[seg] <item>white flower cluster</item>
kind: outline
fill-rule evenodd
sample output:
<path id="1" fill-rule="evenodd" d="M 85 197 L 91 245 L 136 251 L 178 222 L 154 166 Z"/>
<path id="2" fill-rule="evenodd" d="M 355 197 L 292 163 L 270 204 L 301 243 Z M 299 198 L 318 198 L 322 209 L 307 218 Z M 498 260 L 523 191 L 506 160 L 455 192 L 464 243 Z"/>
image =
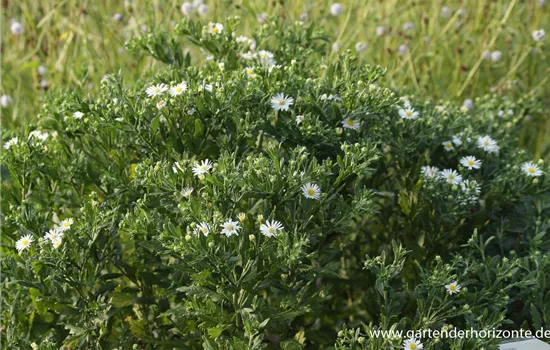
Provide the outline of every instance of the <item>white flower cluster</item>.
<path id="1" fill-rule="evenodd" d="M 60 247 L 62 243 L 63 235 L 70 229 L 74 222 L 73 218 L 68 218 L 63 220 L 59 225 L 50 230 L 45 234 L 44 239 L 52 243 L 52 247 L 56 249 Z M 18 252 L 21 252 L 26 249 L 29 248 L 34 241 L 33 234 L 28 234 L 23 236 L 17 241 L 15 246 Z"/>

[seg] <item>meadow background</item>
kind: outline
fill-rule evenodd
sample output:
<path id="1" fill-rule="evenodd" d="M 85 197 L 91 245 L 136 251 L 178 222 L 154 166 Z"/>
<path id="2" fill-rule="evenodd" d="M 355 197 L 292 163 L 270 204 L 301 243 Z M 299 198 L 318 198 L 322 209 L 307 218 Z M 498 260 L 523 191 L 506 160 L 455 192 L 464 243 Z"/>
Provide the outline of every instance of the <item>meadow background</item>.
<path id="1" fill-rule="evenodd" d="M 550 28 L 549 4 L 542 0 L 473 0 L 453 1 L 353 0 L 340 2 L 340 8 L 332 2 L 322 1 L 199 1 L 189 2 L 161 0 L 152 1 L 46 0 L 2 0 L 2 64 L 1 94 L 11 97 L 2 109 L 2 127 L 9 137 L 9 131 L 33 121 L 41 107 L 41 97 L 51 89 L 73 90 L 77 86 L 93 94 L 106 74 L 121 71 L 128 83 L 146 77 L 157 68 L 153 59 L 139 54 L 128 53 L 124 42 L 147 31 L 171 31 L 177 22 L 186 16 L 206 22 L 223 20 L 226 16 L 236 15 L 242 18 L 240 31 L 250 35 L 269 16 L 319 23 L 332 34 L 333 56 L 345 49 L 358 50 L 364 62 L 378 64 L 389 70 L 383 84 L 404 93 L 451 100 L 459 104 L 487 93 L 504 94 L 519 98 L 525 94 L 533 94 L 542 99 L 545 106 L 550 105 L 548 45 L 533 39 L 533 31 L 542 29 L 548 32 Z M 547 107 L 541 114 L 526 116 L 521 130 L 522 144 L 532 152 L 535 159 L 548 157 L 550 124 Z M 205 56 L 193 56 L 195 64 L 202 64 Z"/>

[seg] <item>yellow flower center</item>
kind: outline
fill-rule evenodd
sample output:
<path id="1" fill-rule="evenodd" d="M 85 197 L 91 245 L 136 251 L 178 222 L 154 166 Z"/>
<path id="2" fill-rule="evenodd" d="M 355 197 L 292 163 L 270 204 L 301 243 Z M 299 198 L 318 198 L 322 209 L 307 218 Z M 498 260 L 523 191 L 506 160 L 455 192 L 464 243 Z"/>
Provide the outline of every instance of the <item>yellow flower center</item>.
<path id="1" fill-rule="evenodd" d="M 406 115 L 410 117 L 411 115 L 412 117 L 412 111 L 408 110 L 406 111 Z"/>
<path id="2" fill-rule="evenodd" d="M 213 27 L 212 29 L 212 33 L 217 34 L 218 32 L 218 28 L 217 27 Z"/>
<path id="3" fill-rule="evenodd" d="M 410 344 L 410 349 L 416 349 L 417 347 L 417 345 L 413 343 L 414 344 Z"/>
<path id="4" fill-rule="evenodd" d="M 252 69 L 248 69 L 247 72 L 248 75 L 252 75 L 253 74 L 253 70 Z"/>
<path id="5" fill-rule="evenodd" d="M 456 286 L 454 285 L 450 285 L 449 289 L 452 291 L 456 291 Z"/>
<path id="6" fill-rule="evenodd" d="M 312 196 L 312 195 L 316 194 L 315 193 L 314 189 L 311 188 L 307 190 L 307 193 Z"/>
<path id="7" fill-rule="evenodd" d="M 280 105 L 284 105 L 285 103 L 286 102 L 282 99 L 278 101 L 279 106 Z"/>
<path id="8" fill-rule="evenodd" d="M 451 180 L 455 178 L 456 177 L 452 174 L 451 174 L 447 177 Z"/>
<path id="9" fill-rule="evenodd" d="M 474 165 L 474 161 L 472 160 L 468 160 L 467 164 L 468 162 L 468 165 L 473 166 Z"/>
<path id="10" fill-rule="evenodd" d="M 29 240 L 27 239 L 23 239 L 21 243 L 22 243 L 23 246 L 25 246 L 29 244 Z"/>
<path id="11" fill-rule="evenodd" d="M 230 231 L 234 230 L 234 226 L 233 225 L 229 225 L 228 224 L 227 229 Z"/>
<path id="12" fill-rule="evenodd" d="M 452 144 L 451 143 L 447 143 L 446 146 L 446 148 L 452 148 Z"/>
<path id="13" fill-rule="evenodd" d="M 205 233 L 209 230 L 205 227 L 202 227 L 201 230 L 204 234 Z"/>
<path id="14" fill-rule="evenodd" d="M 276 231 L 277 230 L 273 227 L 270 227 L 268 230 L 269 233 L 275 233 Z"/>
<path id="15" fill-rule="evenodd" d="M 531 173 L 535 173 L 535 171 L 536 171 L 534 167 L 530 167 L 529 169 L 528 167 L 528 172 Z"/>
<path id="16" fill-rule="evenodd" d="M 350 119 L 348 119 L 347 123 L 349 126 L 353 126 L 354 125 L 354 121 Z"/>

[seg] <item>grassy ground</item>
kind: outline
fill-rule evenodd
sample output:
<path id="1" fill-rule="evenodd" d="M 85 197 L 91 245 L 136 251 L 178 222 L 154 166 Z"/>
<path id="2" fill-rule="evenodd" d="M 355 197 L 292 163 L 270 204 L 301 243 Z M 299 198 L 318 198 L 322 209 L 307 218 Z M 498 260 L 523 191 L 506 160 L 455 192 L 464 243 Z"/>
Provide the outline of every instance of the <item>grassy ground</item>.
<path id="1" fill-rule="evenodd" d="M 466 0 L 459 1 L 342 0 L 342 13 L 337 16 L 330 15 L 331 1 L 242 1 L 204 1 L 208 8 L 207 14 L 201 17 L 195 8 L 189 16 L 207 21 L 222 21 L 228 15 L 240 15 L 243 19 L 243 33 L 250 33 L 258 24 L 257 16 L 263 13 L 297 20 L 306 12 L 308 21 L 315 21 L 328 29 L 340 50 L 354 47 L 359 42 L 367 44 L 366 50 L 360 53 L 367 62 L 379 64 L 388 68 L 388 84 L 420 95 L 452 99 L 458 102 L 490 92 L 518 95 L 529 93 L 540 95 L 550 106 L 548 82 L 549 71 L 547 42 L 550 38 L 550 5 L 538 0 Z M 2 109 L 2 125 L 9 129 L 27 123 L 40 109 L 40 97 L 47 89 L 68 88 L 81 85 L 92 92 L 105 74 L 121 70 L 128 80 L 136 79 L 155 65 L 147 59 L 124 53 L 124 42 L 144 29 L 169 28 L 185 16 L 180 9 L 183 1 L 163 0 L 138 1 L 78 0 L 2 0 L 2 72 L 1 93 L 12 96 L 14 104 Z M 530 121 L 526 120 L 525 143 L 539 157 L 548 153 L 549 114 L 544 115 Z M 539 43 L 532 38 L 532 31 L 544 28 L 549 35 Z M 20 35 L 13 35 L 10 29 L 12 20 L 20 21 L 24 29 Z M 502 58 L 497 61 L 485 59 L 485 52 L 500 51 Z M 40 75 L 38 66 L 46 67 L 47 73 Z M 384 26 L 384 34 L 380 36 L 376 29 Z M 123 15 L 121 21 L 115 19 L 115 14 Z M 413 29 L 406 30 L 407 23 L 412 23 Z"/>

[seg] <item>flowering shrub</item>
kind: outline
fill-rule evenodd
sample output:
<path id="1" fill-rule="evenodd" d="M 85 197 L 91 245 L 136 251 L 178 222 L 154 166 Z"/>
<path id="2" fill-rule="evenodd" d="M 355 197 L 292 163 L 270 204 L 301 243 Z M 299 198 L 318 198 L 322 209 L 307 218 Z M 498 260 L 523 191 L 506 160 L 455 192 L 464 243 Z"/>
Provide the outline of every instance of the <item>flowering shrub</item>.
<path id="1" fill-rule="evenodd" d="M 52 93 L 36 123 L 4 143 L 2 162 L 3 259 L 2 340 L 7 347 L 18 348 L 37 343 L 43 348 L 184 348 L 235 349 L 331 347 L 377 349 L 385 345 L 405 346 L 441 343 L 457 347 L 493 345 L 495 340 L 372 339 L 367 336 L 368 329 L 413 329 L 450 327 L 541 327 L 550 325 L 549 289 L 545 282 L 550 272 L 549 242 L 545 236 L 549 223 L 547 165 L 532 162 L 512 132 L 521 116 L 539 108 L 529 97 L 512 102 L 492 95 L 475 101 L 475 111 L 442 102 L 436 106 L 415 96 L 401 97 L 378 84 L 384 73 L 382 68 L 363 65 L 351 52 L 344 52 L 334 64 L 323 59 L 330 48 L 320 27 L 271 21 L 250 38 L 235 35 L 238 19 L 229 19 L 225 24 L 181 21 L 174 34 L 147 35 L 128 44 L 134 50 L 145 50 L 168 68 L 134 86 L 125 85 L 119 75 L 105 77 L 99 97 L 84 97 L 80 90 L 67 95 Z M 196 44 L 208 56 L 201 67 L 182 48 Z"/>

